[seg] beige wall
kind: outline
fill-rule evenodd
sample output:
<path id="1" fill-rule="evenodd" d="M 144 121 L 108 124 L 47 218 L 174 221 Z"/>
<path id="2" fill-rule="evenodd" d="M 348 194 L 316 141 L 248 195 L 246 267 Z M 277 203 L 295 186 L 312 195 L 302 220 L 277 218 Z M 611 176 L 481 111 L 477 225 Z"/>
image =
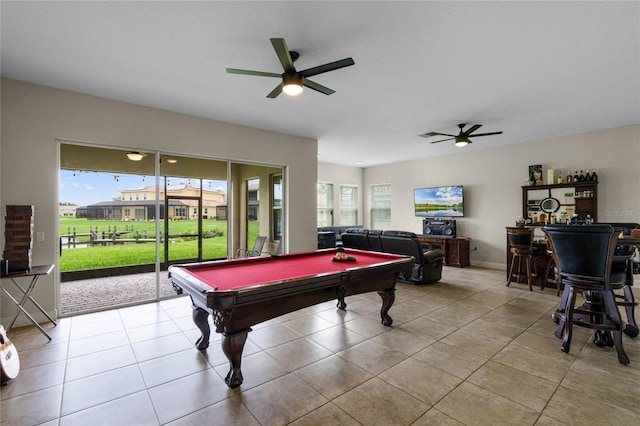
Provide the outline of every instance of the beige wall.
<path id="1" fill-rule="evenodd" d="M 7 204 L 35 205 L 35 232 L 45 232 L 45 241 L 33 243 L 33 264 L 58 264 L 58 146 L 56 140 L 82 141 L 144 151 L 158 151 L 188 156 L 236 160 L 242 162 L 287 166 L 288 182 L 288 251 L 312 250 L 316 247 L 315 196 L 317 161 L 317 141 L 179 114 L 6 79 L 1 80 L 1 108 L 0 191 L 2 217 Z M 46 310 L 55 315 L 58 274 L 41 280 L 34 294 Z M 15 309 L 4 297 L 0 306 L 2 323 L 12 315 Z M 2 244 L 4 248 L 4 221 L 2 221 Z M 20 316 L 20 324 L 24 324 L 24 316 Z"/>
<path id="2" fill-rule="evenodd" d="M 346 184 L 357 185 L 359 190 L 358 199 L 359 203 L 358 210 L 358 225 L 364 224 L 364 200 L 366 195 L 363 191 L 364 168 L 352 167 L 320 162 L 318 164 L 318 182 L 331 183 L 334 185 L 333 197 L 334 215 L 334 224 L 339 223 L 339 213 L 338 209 L 339 203 L 339 184 Z"/>
<path id="3" fill-rule="evenodd" d="M 312 250 L 316 245 L 315 185 L 317 181 L 360 184 L 361 213 L 358 221 L 368 227 L 369 186 L 378 183 L 392 183 L 392 228 L 421 233 L 421 220 L 413 216 L 413 187 L 461 184 L 465 186 L 465 218 L 458 219 L 458 233 L 472 238 L 471 246 L 480 248 L 471 254 L 472 264 L 503 269 L 505 261 L 504 227 L 512 225 L 521 212 L 521 188 L 529 164 L 543 164 L 544 168 L 567 170 L 596 168 L 600 177 L 598 217 L 601 221 L 640 222 L 640 125 L 606 130 L 486 150 L 466 151 L 450 156 L 418 160 L 362 169 L 317 162 L 317 144 L 315 140 L 300 138 L 118 102 L 2 78 L 1 97 L 0 201 L 3 216 L 6 204 L 33 204 L 35 208 L 35 232 L 45 232 L 45 241 L 33 243 L 33 264 L 57 263 L 58 191 L 58 161 L 56 139 L 83 141 L 117 147 L 173 153 L 181 155 L 286 165 L 288 204 L 286 214 L 288 218 L 289 251 Z M 34 294 L 48 312 L 55 314 L 58 278 L 55 274 L 42 280 Z M 1 319 L 4 323 L 14 312 L 13 306 L 3 298 Z M 4 248 L 4 222 L 0 234 Z"/>
<path id="4" fill-rule="evenodd" d="M 413 188 L 446 185 L 464 185 L 465 207 L 465 217 L 457 220 L 458 235 L 472 237 L 471 246 L 479 248 L 471 254 L 472 264 L 494 268 L 506 268 L 505 227 L 514 225 L 516 218 L 522 215 L 521 210 L 522 186 L 527 175 L 528 165 L 542 163 L 545 180 L 547 169 L 562 170 L 564 175 L 567 170 L 596 169 L 599 177 L 598 219 L 603 222 L 640 222 L 640 126 L 636 125 L 513 145 L 500 148 L 472 151 L 461 150 L 460 154 L 428 159 L 421 159 L 382 166 L 366 168 L 364 172 L 365 212 L 369 212 L 369 186 L 378 183 L 392 183 L 392 228 L 421 233 L 422 221 L 413 214 Z M 330 177 L 321 173 L 319 179 L 324 180 Z M 370 223 L 368 214 L 365 219 L 365 226 Z"/>

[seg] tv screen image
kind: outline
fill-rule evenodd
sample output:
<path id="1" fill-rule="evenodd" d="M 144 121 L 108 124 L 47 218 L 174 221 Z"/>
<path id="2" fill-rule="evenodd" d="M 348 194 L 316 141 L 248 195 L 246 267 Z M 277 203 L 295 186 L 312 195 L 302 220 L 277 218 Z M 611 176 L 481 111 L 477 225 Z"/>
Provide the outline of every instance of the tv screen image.
<path id="1" fill-rule="evenodd" d="M 456 186 L 446 186 L 414 189 L 414 202 L 415 216 L 431 218 L 438 217 L 464 217 L 463 198 L 463 186 L 458 185 Z"/>

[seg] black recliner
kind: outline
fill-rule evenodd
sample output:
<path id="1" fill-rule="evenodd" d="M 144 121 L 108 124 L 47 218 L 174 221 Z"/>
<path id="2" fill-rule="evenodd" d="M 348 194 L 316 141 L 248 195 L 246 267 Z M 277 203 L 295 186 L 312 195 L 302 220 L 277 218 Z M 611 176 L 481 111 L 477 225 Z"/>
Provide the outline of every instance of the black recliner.
<path id="1" fill-rule="evenodd" d="M 386 230 L 381 233 L 380 237 L 381 247 L 384 252 L 412 256 L 414 257 L 415 262 L 411 277 L 409 281 L 413 283 L 422 284 L 428 284 L 437 282 L 441 279 L 443 266 L 444 256 L 442 251 L 436 250 L 425 252 L 415 234 L 411 232 Z"/>
<path id="2" fill-rule="evenodd" d="M 343 247 L 364 250 L 371 250 L 369 245 L 368 238 L 368 230 L 360 228 L 350 228 L 345 231 L 341 236 Z"/>
<path id="3" fill-rule="evenodd" d="M 367 238 L 369 245 L 369 249 L 373 251 L 383 252 L 381 251 L 383 251 L 381 243 L 380 237 L 383 231 L 379 230 L 369 230 L 367 234 Z"/>
<path id="4" fill-rule="evenodd" d="M 318 246 L 317 244 L 318 249 L 335 248 L 336 246 L 336 234 L 332 232 L 318 232 L 317 235 Z"/>

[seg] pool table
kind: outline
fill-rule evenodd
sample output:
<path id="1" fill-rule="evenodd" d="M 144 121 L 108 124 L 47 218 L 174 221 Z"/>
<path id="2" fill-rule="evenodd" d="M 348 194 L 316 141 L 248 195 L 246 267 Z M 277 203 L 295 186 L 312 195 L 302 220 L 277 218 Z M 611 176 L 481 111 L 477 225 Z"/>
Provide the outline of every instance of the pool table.
<path id="1" fill-rule="evenodd" d="M 209 345 L 210 330 L 207 317 L 211 314 L 217 332 L 222 334 L 221 342 L 223 351 L 230 363 L 230 370 L 225 379 L 226 384 L 233 389 L 240 386 L 243 380 L 241 369 L 241 357 L 248 333 L 253 325 L 309 306 L 336 299 L 338 309 L 346 310 L 345 297 L 376 290 L 382 299 L 381 320 L 385 326 L 391 326 L 392 320 L 388 312 L 394 301 L 396 280 L 400 274 L 410 274 L 414 264 L 414 257 L 350 249 L 342 250 L 343 256 L 350 256 L 351 260 L 335 261 L 336 249 L 325 249 L 311 252 L 175 265 L 169 266 L 169 275 L 174 288 L 178 293 L 187 292 L 192 299 L 193 319 L 202 335 L 196 342 L 197 350 L 205 350 Z"/>

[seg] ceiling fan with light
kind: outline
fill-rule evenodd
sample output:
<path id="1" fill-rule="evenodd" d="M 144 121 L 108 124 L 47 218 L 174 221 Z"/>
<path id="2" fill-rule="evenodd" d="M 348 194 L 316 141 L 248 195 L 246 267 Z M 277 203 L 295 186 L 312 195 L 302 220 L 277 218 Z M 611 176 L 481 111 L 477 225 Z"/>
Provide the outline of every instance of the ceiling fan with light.
<path id="1" fill-rule="evenodd" d="M 303 86 L 328 95 L 335 93 L 335 91 L 329 88 L 309 80 L 308 78 L 317 75 L 356 64 L 351 57 L 311 68 L 301 71 L 297 71 L 294 66 L 294 62 L 300 57 L 299 53 L 295 51 L 289 51 L 286 43 L 283 38 L 271 38 L 270 40 L 280 61 L 284 70 L 281 74 L 269 72 L 247 70 L 231 68 L 226 68 L 227 73 L 281 78 L 282 82 L 272 91 L 266 96 L 269 98 L 275 98 L 282 92 L 292 96 L 300 94 L 303 90 Z"/>
<path id="2" fill-rule="evenodd" d="M 435 132 L 430 132 L 422 134 L 419 136 L 427 138 L 435 136 L 448 136 L 448 138 L 430 142 L 431 143 L 437 143 L 451 140 L 455 140 L 455 146 L 462 147 L 473 142 L 468 137 L 477 137 L 495 135 L 502 134 L 502 131 L 485 133 L 475 134 L 471 134 L 483 126 L 480 124 L 475 124 L 468 129 L 467 130 L 463 130 L 467 123 L 463 123 L 458 125 L 460 131 L 458 135 L 447 134 L 443 133 Z"/>

